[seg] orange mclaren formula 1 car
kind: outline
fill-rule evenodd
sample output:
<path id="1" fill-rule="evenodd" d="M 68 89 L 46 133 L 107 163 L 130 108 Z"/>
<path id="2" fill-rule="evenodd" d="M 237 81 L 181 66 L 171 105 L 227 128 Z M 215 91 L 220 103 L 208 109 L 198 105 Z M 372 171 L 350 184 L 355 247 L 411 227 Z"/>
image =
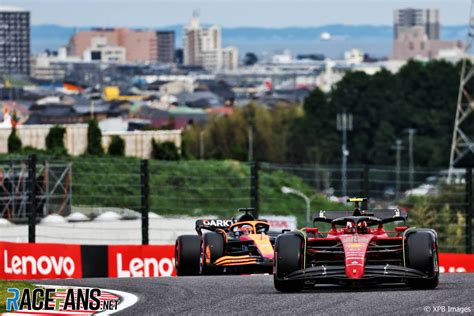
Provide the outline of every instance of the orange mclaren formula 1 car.
<path id="1" fill-rule="evenodd" d="M 413 288 L 431 289 L 437 287 L 439 274 L 437 233 L 433 230 L 422 228 L 409 228 L 404 224 L 408 216 L 397 209 L 389 210 L 361 210 L 358 204 L 367 200 L 362 198 L 354 198 L 347 201 L 356 203 L 354 211 L 322 211 L 314 216 L 314 223 L 325 223 L 331 227 L 324 232 L 316 227 L 303 229 L 282 234 L 276 238 L 275 250 L 274 287 L 281 292 L 294 292 L 320 284 L 331 283 L 352 286 L 370 285 L 380 283 L 404 283 Z"/>
<path id="2" fill-rule="evenodd" d="M 196 220 L 196 227 L 197 235 L 182 235 L 177 238 L 175 246 L 175 263 L 178 276 L 197 275 L 209 275 L 225 273 L 272 273 L 274 251 L 273 247 L 275 236 L 269 234 L 269 224 L 263 220 L 256 220 L 250 213 L 254 209 L 238 209 L 246 213 L 238 219 L 222 220 Z"/>

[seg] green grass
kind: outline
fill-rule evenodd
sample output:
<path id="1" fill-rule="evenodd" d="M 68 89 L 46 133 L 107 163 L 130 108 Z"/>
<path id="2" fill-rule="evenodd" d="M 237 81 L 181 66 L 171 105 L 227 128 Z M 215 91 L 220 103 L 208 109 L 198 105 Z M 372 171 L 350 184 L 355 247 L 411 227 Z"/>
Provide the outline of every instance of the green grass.
<path id="1" fill-rule="evenodd" d="M 17 288 L 21 290 L 22 289 L 27 288 L 34 289 L 36 286 L 29 282 L 20 281 L 0 280 L 0 313 L 5 312 L 6 310 L 6 301 L 9 296 L 10 298 L 12 294 L 7 292 L 8 287 L 9 288 Z"/>
<path id="2" fill-rule="evenodd" d="M 186 215 L 197 216 L 213 214 L 218 216 L 227 217 L 235 215 L 238 208 L 251 206 L 250 195 L 251 186 L 250 173 L 250 166 L 246 163 L 228 160 L 224 161 L 163 161 L 149 160 L 149 174 L 150 210 L 161 215 Z M 113 158 L 105 157 L 99 158 L 81 157 L 72 159 L 73 163 L 73 205 L 109 206 L 124 207 L 140 211 L 140 167 L 138 159 L 128 158 Z M 261 214 L 290 215 L 296 215 L 299 220 L 303 219 L 305 212 L 305 205 L 303 200 L 299 197 L 281 194 L 281 186 L 288 186 L 312 195 L 314 192 L 310 186 L 297 176 L 281 171 L 269 171 L 261 170 L 259 174 L 259 199 Z M 324 196 L 317 196 L 312 203 L 312 210 L 327 209 L 340 209 L 340 204 L 329 202 Z"/>

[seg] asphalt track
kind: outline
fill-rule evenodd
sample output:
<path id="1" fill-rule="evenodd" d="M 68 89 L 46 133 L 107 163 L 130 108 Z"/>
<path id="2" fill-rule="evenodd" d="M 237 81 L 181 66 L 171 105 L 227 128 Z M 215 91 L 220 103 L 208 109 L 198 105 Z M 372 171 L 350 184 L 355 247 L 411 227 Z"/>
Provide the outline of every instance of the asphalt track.
<path id="1" fill-rule="evenodd" d="M 279 293 L 274 289 L 272 277 L 268 275 L 248 276 L 225 276 L 149 278 L 95 279 L 41 280 L 43 284 L 59 284 L 97 287 L 124 291 L 137 295 L 140 301 L 119 314 L 126 315 L 177 314 L 244 314 L 249 315 L 261 313 L 270 314 L 354 315 L 358 315 L 447 314 L 437 307 L 451 308 L 469 308 L 470 312 L 465 309 L 464 314 L 474 314 L 474 274 L 464 273 L 442 274 L 439 287 L 434 290 L 412 290 L 403 286 L 382 286 L 365 289 L 347 289 L 336 286 L 318 286 L 313 290 L 292 294 Z"/>

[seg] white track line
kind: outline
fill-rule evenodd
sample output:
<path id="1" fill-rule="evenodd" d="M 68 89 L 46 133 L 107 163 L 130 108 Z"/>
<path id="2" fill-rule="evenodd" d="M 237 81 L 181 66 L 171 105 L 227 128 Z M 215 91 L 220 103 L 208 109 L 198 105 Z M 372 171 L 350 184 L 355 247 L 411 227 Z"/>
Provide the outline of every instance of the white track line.
<path id="1" fill-rule="evenodd" d="M 115 290 L 105 289 L 100 289 L 113 294 L 114 294 L 120 297 L 121 298 L 121 302 L 118 306 L 117 310 L 110 310 L 97 313 L 97 315 L 110 315 L 120 311 L 122 311 L 129 307 L 133 305 L 138 302 L 138 297 L 135 295 L 127 292 Z"/>

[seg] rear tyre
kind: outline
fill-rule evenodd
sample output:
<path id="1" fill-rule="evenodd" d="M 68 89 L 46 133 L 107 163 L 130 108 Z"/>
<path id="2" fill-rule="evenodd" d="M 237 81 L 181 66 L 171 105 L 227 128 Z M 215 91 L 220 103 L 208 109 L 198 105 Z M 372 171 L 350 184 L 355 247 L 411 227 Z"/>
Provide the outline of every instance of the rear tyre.
<path id="1" fill-rule="evenodd" d="M 195 235 L 184 235 L 178 237 L 175 244 L 175 265 L 178 276 L 183 276 L 198 275 L 199 271 L 199 262 L 200 254 L 201 240 L 199 236 Z"/>
<path id="2" fill-rule="evenodd" d="M 302 268 L 301 260 L 303 248 L 301 238 L 297 235 L 288 233 L 279 236 L 276 240 L 275 245 L 275 256 L 274 258 L 275 262 L 274 285 L 275 289 L 281 292 L 289 293 L 290 292 L 300 292 L 303 288 L 303 280 L 284 280 L 284 277 Z"/>
<path id="3" fill-rule="evenodd" d="M 405 251 L 407 267 L 418 270 L 426 274 L 429 277 L 425 279 L 408 279 L 406 282 L 409 287 L 416 289 L 432 289 L 436 288 L 439 282 L 438 251 L 437 239 L 434 231 L 430 230 L 416 230 L 416 231 L 409 233 L 406 239 L 406 249 Z"/>
<path id="4" fill-rule="evenodd" d="M 199 264 L 201 274 L 206 275 L 210 275 L 221 274 L 224 269 L 221 267 L 215 267 L 210 265 L 223 256 L 224 252 L 224 239 L 222 235 L 218 233 L 210 232 L 203 235 L 203 239 Z"/>

